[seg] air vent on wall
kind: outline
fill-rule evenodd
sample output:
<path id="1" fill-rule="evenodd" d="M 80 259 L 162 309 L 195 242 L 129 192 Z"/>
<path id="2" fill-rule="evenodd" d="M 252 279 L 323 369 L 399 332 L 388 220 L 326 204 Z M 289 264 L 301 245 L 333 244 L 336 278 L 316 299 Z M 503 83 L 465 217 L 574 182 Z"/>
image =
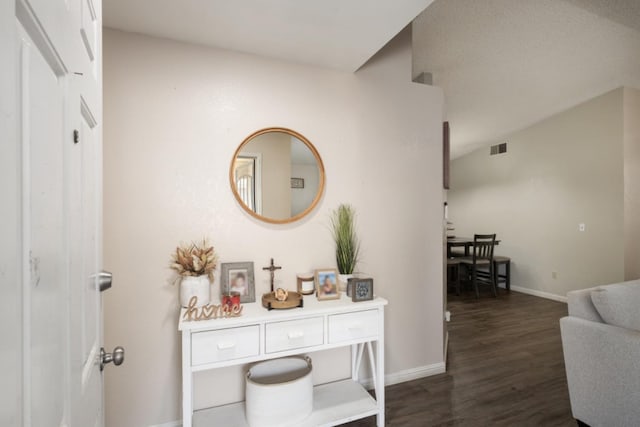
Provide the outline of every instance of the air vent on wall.
<path id="1" fill-rule="evenodd" d="M 490 147 L 490 155 L 495 155 L 505 153 L 507 152 L 507 143 L 503 143 L 495 145 L 494 145 Z"/>

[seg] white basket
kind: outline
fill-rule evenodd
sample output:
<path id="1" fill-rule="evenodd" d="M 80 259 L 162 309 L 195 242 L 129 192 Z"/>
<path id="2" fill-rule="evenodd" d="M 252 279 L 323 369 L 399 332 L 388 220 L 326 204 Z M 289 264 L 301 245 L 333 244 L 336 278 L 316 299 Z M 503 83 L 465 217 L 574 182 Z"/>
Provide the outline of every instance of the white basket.
<path id="1" fill-rule="evenodd" d="M 252 367 L 246 375 L 246 391 L 245 414 L 250 427 L 273 427 L 294 426 L 310 415 L 313 409 L 312 363 L 310 357 L 288 357 L 258 363 Z"/>

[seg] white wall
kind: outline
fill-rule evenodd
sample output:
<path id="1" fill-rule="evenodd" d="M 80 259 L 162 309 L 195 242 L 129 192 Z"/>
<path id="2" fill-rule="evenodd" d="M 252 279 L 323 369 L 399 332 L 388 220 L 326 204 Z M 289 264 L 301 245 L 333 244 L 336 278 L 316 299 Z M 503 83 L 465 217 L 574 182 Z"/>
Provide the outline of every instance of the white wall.
<path id="1" fill-rule="evenodd" d="M 640 242 L 638 238 L 640 234 L 640 89 L 624 88 L 623 100 L 624 104 L 624 224 L 625 274 L 625 280 L 631 280 L 640 278 Z"/>
<path id="2" fill-rule="evenodd" d="M 502 241 L 495 252 L 512 257 L 512 285 L 563 297 L 570 290 L 620 281 L 624 278 L 622 88 L 596 98 L 507 137 L 508 153 L 489 157 L 488 146 L 451 162 L 451 189 L 448 194 L 449 214 L 458 236 L 471 236 L 475 233 L 496 233 Z M 586 232 L 578 232 L 580 222 L 586 224 Z"/>
<path id="3" fill-rule="evenodd" d="M 272 256 L 284 268 L 277 274 L 280 285 L 294 289 L 296 273 L 334 265 L 333 247 L 327 226 L 329 212 L 344 201 L 356 206 L 363 245 L 361 269 L 375 278 L 375 292 L 389 299 L 386 321 L 386 372 L 397 380 L 442 369 L 442 201 L 441 130 L 443 97 L 440 89 L 410 83 L 411 52 L 409 35 L 404 33 L 359 72 L 349 74 L 108 30 L 104 34 L 105 268 L 114 273 L 114 287 L 105 294 L 105 346 L 125 345 L 128 359 L 120 368 L 106 370 L 107 426 L 143 426 L 173 421 L 180 418 L 180 342 L 177 330 L 178 288 L 170 286 L 169 255 L 178 242 L 209 235 L 224 261 L 255 261 L 257 295 L 268 290 L 268 276 L 261 269 Z M 301 132 L 315 145 L 323 159 L 327 178 L 325 195 L 314 213 L 298 223 L 284 226 L 269 225 L 255 221 L 238 206 L 229 188 L 228 170 L 234 150 L 245 137 L 257 129 L 279 125 Z M 196 380 L 197 406 L 242 399 L 241 370 L 230 369 L 199 375 Z M 348 350 L 313 354 L 317 382 L 348 376 Z M 212 288 L 219 293 L 219 279 Z"/>

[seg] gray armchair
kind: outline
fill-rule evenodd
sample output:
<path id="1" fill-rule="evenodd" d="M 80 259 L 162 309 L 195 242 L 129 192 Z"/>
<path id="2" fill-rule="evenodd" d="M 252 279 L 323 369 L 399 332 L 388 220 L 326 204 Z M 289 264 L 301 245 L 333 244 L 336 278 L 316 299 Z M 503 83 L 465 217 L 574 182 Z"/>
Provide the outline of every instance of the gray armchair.
<path id="1" fill-rule="evenodd" d="M 563 349 L 573 418 L 592 427 L 640 426 L 640 280 L 613 285 L 605 286 L 568 293 L 568 307 L 569 315 L 560 320 Z"/>

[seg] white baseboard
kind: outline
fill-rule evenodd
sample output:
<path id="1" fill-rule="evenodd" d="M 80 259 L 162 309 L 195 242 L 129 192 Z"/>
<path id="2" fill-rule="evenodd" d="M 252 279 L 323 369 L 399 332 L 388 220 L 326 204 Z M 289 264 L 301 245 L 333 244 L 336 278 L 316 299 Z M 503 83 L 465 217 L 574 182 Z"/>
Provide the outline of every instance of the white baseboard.
<path id="1" fill-rule="evenodd" d="M 511 290 L 522 293 L 543 298 L 565 303 L 567 303 L 567 297 L 547 292 L 532 289 L 523 287 L 515 286 L 510 286 Z"/>
<path id="2" fill-rule="evenodd" d="M 424 366 L 410 369 L 388 374 L 385 375 L 385 386 L 397 384 L 426 377 L 444 373 L 446 372 L 446 367 L 444 362 L 440 362 L 438 363 Z M 366 388 L 369 389 L 373 389 L 373 383 L 372 379 L 367 379 L 359 382 Z"/>

